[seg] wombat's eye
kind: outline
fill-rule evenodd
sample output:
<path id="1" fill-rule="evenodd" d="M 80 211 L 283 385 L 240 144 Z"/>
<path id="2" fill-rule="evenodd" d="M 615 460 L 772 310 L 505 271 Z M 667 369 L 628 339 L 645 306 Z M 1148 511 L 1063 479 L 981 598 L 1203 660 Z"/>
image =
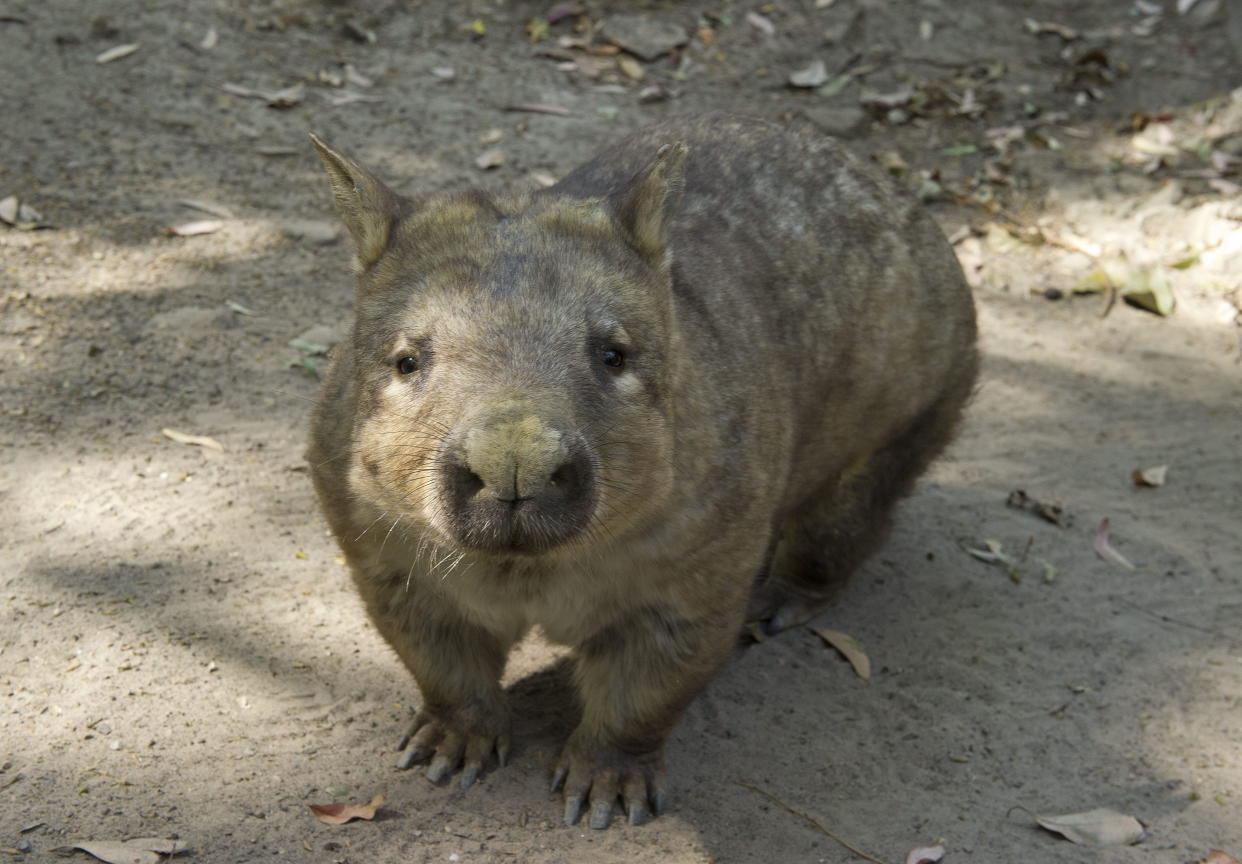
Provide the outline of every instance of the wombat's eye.
<path id="1" fill-rule="evenodd" d="M 397 368 L 400 373 L 404 375 L 408 375 L 418 370 L 419 366 L 418 360 L 414 357 L 410 356 L 404 356 L 397 361 Z"/>
<path id="2" fill-rule="evenodd" d="M 601 358 L 603 363 L 607 366 L 614 368 L 621 368 L 625 362 L 623 353 L 614 349 L 609 349 L 602 352 Z"/>

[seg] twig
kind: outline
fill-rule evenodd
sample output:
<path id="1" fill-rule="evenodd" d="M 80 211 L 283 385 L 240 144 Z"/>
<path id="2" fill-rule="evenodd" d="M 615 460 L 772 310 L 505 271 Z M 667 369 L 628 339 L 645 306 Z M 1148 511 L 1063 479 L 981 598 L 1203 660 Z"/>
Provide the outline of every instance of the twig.
<path id="1" fill-rule="evenodd" d="M 1124 598 L 1117 598 L 1121 604 L 1163 623 L 1172 624 L 1217 637 L 1223 641 L 1230 644 L 1236 648 L 1242 647 L 1242 643 L 1219 631 L 1175 618 L 1171 616 L 1145 608 Z"/>
<path id="2" fill-rule="evenodd" d="M 771 793 L 755 785 L 741 781 L 737 781 L 738 785 L 763 795 L 790 813 L 799 817 L 810 824 L 821 833 L 830 838 L 854 854 L 876 864 L 887 864 L 882 860 L 861 850 L 828 829 L 811 816 L 795 808 Z"/>

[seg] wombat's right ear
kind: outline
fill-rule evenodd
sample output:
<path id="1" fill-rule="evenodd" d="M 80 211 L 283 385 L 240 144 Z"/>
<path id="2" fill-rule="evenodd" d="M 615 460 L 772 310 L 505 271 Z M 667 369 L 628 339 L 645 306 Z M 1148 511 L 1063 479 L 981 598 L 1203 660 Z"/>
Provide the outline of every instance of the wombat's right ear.
<path id="1" fill-rule="evenodd" d="M 309 134 L 327 170 L 337 210 L 353 240 L 360 267 L 364 269 L 376 261 L 388 246 L 392 227 L 403 211 L 404 199 L 351 159 L 335 150 L 313 133 Z"/>
<path id="2" fill-rule="evenodd" d="M 669 228 L 685 185 L 686 160 L 689 152 L 685 144 L 679 142 L 661 147 L 654 159 L 623 188 L 609 197 L 617 219 L 627 230 L 636 247 L 657 267 L 666 268 L 669 264 L 667 241 Z"/>

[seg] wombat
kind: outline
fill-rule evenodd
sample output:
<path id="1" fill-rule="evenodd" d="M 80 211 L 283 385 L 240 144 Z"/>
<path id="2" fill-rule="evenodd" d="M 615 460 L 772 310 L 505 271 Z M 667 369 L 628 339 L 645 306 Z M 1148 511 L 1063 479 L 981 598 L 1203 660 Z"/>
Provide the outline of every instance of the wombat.
<path id="1" fill-rule="evenodd" d="M 314 137 L 356 252 L 356 320 L 350 339 L 336 350 L 317 405 L 308 455 L 318 494 L 371 618 L 416 679 L 424 703 L 401 747 L 400 767 L 430 759 L 427 777 L 438 783 L 458 769 L 469 787 L 495 752 L 502 766 L 510 751 L 510 718 L 499 682 L 509 648 L 536 624 L 551 642 L 572 646 L 582 715 L 555 768 L 553 786 L 565 789 L 564 823 L 575 824 L 588 801 L 591 828 L 606 828 L 618 799 L 635 825 L 666 806 L 662 745 L 684 710 L 733 651 L 748 615 L 774 630 L 804 621 L 821 608 L 831 587 L 882 542 L 894 504 L 951 437 L 977 374 L 973 302 L 950 246 L 924 211 L 828 138 L 734 115 L 711 115 L 666 121 L 616 145 L 544 190 L 507 197 L 472 191 L 413 199 L 396 193 L 352 160 Z"/>

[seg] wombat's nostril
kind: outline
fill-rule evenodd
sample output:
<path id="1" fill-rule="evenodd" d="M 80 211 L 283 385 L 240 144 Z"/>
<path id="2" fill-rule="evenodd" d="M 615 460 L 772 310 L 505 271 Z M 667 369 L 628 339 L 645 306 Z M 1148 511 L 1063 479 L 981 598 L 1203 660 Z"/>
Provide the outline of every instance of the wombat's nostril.
<path id="1" fill-rule="evenodd" d="M 549 488 L 562 495 L 570 495 L 576 493 L 582 482 L 582 470 L 575 459 L 571 459 L 560 466 L 549 476 L 548 483 Z"/>
<path id="2" fill-rule="evenodd" d="M 460 500 L 466 500 L 472 497 L 484 487 L 484 481 L 472 470 L 464 464 L 458 464 L 454 473 L 454 483 Z"/>

